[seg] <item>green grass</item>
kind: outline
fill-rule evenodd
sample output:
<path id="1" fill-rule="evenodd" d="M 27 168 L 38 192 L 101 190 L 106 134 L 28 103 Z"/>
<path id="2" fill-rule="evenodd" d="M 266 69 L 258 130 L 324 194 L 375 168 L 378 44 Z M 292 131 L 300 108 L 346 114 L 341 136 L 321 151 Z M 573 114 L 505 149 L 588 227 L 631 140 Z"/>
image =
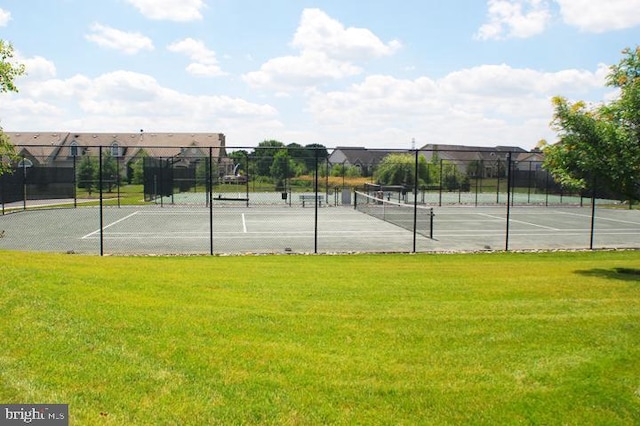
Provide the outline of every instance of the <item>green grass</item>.
<path id="1" fill-rule="evenodd" d="M 4 403 L 69 403 L 72 425 L 222 424 L 608 424 L 637 424 L 640 418 L 640 260 L 639 252 L 610 252 L 521 254 L 193 257 L 104 257 L 0 252 L 0 400 Z"/>

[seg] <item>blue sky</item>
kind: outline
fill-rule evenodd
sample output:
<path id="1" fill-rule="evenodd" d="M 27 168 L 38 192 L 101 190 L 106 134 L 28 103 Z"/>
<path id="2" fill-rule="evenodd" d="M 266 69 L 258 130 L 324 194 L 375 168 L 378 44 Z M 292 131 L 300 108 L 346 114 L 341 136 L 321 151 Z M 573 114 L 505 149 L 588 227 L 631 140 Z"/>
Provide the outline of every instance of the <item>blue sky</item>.
<path id="1" fill-rule="evenodd" d="M 640 45 L 640 0 L 367 0 L 297 0 L 0 0 L 0 38 L 14 44 L 16 59 L 27 66 L 28 75 L 18 80 L 19 94 L 1 94 L 0 125 L 7 131 L 147 132 L 220 132 L 226 134 L 228 146 L 249 147 L 270 139 L 303 144 L 320 143 L 328 147 L 410 148 L 414 139 L 417 147 L 430 143 L 480 146 L 515 145 L 531 150 L 541 138 L 553 143 L 557 137 L 549 125 L 552 115 L 551 98 L 556 95 L 596 103 L 612 100 L 617 93 L 603 85 L 609 66 L 620 61 L 622 48 Z"/>

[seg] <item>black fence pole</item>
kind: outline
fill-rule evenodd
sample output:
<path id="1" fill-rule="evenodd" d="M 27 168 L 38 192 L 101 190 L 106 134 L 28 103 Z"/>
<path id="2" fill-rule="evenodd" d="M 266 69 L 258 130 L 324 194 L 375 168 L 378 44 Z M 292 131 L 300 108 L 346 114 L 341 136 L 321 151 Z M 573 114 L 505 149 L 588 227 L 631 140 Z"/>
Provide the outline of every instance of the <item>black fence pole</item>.
<path id="1" fill-rule="evenodd" d="M 22 166 L 23 188 L 23 210 L 26 210 L 27 206 L 27 170 L 25 157 L 23 155 L 22 160 Z"/>
<path id="2" fill-rule="evenodd" d="M 250 175 L 249 172 L 249 157 L 248 153 L 245 152 L 245 177 L 246 177 L 245 181 L 246 207 L 249 207 L 249 189 L 250 191 L 249 184 Z"/>
<path id="3" fill-rule="evenodd" d="M 119 157 L 116 157 L 116 180 L 117 194 L 117 198 L 118 208 L 122 207 L 121 206 L 121 196 L 120 189 L 121 183 L 120 170 L 120 163 L 121 157 L 117 156 Z"/>
<path id="4" fill-rule="evenodd" d="M 209 210 L 209 223 L 210 255 L 213 255 L 214 246 L 213 241 L 213 228 L 214 224 L 213 219 L 213 184 L 212 180 L 213 172 L 213 162 L 212 158 L 213 154 L 213 148 L 209 146 L 208 170 L 207 183 L 207 187 L 209 199 L 208 198 Z"/>
<path id="5" fill-rule="evenodd" d="M 5 195 L 4 180 L 3 175 L 0 175 L 0 201 L 2 205 L 2 215 L 5 215 Z"/>
<path id="6" fill-rule="evenodd" d="M 104 230 L 103 193 L 103 150 L 101 145 L 99 148 L 99 165 L 98 174 L 99 196 L 99 210 L 100 232 L 100 256 L 104 256 Z"/>
<path id="7" fill-rule="evenodd" d="M 593 182 L 592 194 L 591 205 L 591 214 L 590 237 L 590 244 L 589 249 L 593 251 L 594 245 L 595 224 L 596 206 L 596 178 L 594 175 Z"/>
<path id="8" fill-rule="evenodd" d="M 417 246 L 417 230 L 418 194 L 418 186 L 419 178 L 418 180 L 419 162 L 419 150 L 416 150 L 415 153 L 414 178 L 414 184 L 413 191 L 414 197 L 413 232 L 413 245 L 412 252 L 415 253 Z"/>
<path id="9" fill-rule="evenodd" d="M 505 246 L 505 251 L 509 251 L 510 220 L 511 206 L 510 198 L 511 200 L 512 182 L 512 166 L 511 151 L 507 155 L 507 204 L 506 223 Z"/>
<path id="10" fill-rule="evenodd" d="M 163 206 L 164 190 L 164 183 L 163 168 L 164 170 L 163 160 L 161 156 L 159 159 L 159 186 L 160 204 L 162 208 Z"/>
<path id="11" fill-rule="evenodd" d="M 443 186 L 443 161 L 444 160 L 440 159 L 439 179 L 439 204 L 440 208 L 442 206 Z"/>
<path id="12" fill-rule="evenodd" d="M 74 208 L 77 208 L 77 156 L 73 154 L 73 184 L 74 204 Z"/>
<path id="13" fill-rule="evenodd" d="M 319 151 L 318 148 L 314 148 L 315 166 L 315 180 L 314 184 L 315 196 L 314 195 L 315 201 L 315 207 L 314 230 L 314 254 L 317 254 L 318 250 L 318 205 L 319 201 L 318 199 L 319 191 L 319 187 L 318 183 L 319 179 L 319 172 L 318 155 Z"/>

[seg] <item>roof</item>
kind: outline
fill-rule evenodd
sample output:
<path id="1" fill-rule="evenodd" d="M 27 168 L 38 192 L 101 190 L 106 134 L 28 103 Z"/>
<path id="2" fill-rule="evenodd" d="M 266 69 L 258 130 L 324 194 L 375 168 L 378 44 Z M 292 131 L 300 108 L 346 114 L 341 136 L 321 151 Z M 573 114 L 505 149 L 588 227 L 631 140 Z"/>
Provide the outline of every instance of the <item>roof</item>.
<path id="1" fill-rule="evenodd" d="M 362 165 L 373 165 L 378 163 L 386 156 L 393 153 L 400 153 L 409 152 L 406 150 L 393 150 L 369 149 L 362 147 L 336 147 L 329 158 L 329 162 L 333 162 L 331 158 L 335 154 L 340 153 L 350 165 L 355 165 L 359 164 Z"/>
<path id="2" fill-rule="evenodd" d="M 4 132 L 15 147 L 22 150 L 26 150 L 32 155 L 39 158 L 51 160 L 59 155 L 60 151 L 73 145 L 85 148 L 104 147 L 112 147 L 116 143 L 127 159 L 135 156 L 143 149 L 151 156 L 159 156 L 170 157 L 183 153 L 185 147 L 197 147 L 202 154 L 208 154 L 201 150 L 211 148 L 214 157 L 220 157 L 225 155 L 225 135 L 220 133 L 109 133 L 65 132 Z"/>
<path id="3" fill-rule="evenodd" d="M 422 151 L 436 152 L 441 159 L 453 161 L 474 161 L 483 160 L 488 161 L 495 160 L 498 153 L 504 154 L 509 153 L 519 154 L 528 152 L 520 147 L 509 146 L 481 147 L 458 145 L 436 144 L 428 144 L 421 148 Z"/>

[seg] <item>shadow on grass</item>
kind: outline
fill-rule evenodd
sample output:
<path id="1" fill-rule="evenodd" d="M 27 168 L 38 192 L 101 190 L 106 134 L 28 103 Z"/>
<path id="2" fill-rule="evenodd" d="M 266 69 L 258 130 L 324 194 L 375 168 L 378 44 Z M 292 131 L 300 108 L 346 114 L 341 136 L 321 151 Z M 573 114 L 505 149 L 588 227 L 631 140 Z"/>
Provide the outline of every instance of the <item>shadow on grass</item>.
<path id="1" fill-rule="evenodd" d="M 627 268 L 617 267 L 619 268 L 605 269 L 596 269 L 584 270 L 576 271 L 576 273 L 581 275 L 595 277 L 600 277 L 620 280 L 634 282 L 640 282 L 640 268 Z"/>

